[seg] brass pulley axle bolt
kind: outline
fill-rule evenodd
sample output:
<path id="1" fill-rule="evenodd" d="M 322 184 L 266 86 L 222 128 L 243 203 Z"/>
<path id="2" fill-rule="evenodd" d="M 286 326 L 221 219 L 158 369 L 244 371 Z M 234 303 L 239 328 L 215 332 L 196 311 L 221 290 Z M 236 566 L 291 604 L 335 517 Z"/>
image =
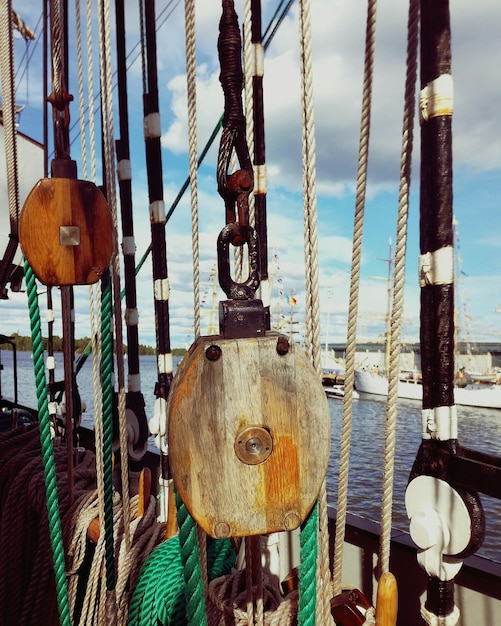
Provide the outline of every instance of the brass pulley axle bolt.
<path id="1" fill-rule="evenodd" d="M 272 453 L 273 447 L 273 440 L 269 431 L 265 428 L 256 426 L 252 426 L 244 429 L 236 435 L 234 446 L 235 452 L 239 460 L 248 465 L 257 465 L 266 461 Z"/>

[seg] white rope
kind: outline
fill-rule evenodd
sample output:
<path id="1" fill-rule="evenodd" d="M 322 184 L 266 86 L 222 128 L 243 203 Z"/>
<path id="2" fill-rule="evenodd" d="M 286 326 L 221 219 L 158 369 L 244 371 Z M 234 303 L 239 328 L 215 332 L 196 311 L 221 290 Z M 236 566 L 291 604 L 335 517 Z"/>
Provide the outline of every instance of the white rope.
<path id="1" fill-rule="evenodd" d="M 200 292 L 200 276 L 199 225 L 197 182 L 197 108 L 196 85 L 196 46 L 195 23 L 195 0 L 185 0 L 185 26 L 186 48 L 187 88 L 188 122 L 189 164 L 192 236 L 192 256 L 194 292 L 194 335 L 197 339 L 201 334 Z"/>
<path id="2" fill-rule="evenodd" d="M 415 94 L 417 71 L 419 2 L 410 2 L 408 21 L 407 65 L 401 153 L 399 201 L 397 216 L 397 231 L 394 270 L 394 279 L 393 300 L 391 310 L 391 335 L 386 341 L 390 341 L 388 384 L 388 395 L 386 409 L 385 448 L 384 452 L 382 506 L 381 511 L 381 531 L 379 553 L 379 574 L 389 572 L 392 514 L 394 465 L 396 435 L 398 390 L 401 344 L 401 333 L 403 312 L 407 232 L 413 139 L 413 125 L 415 109 Z"/>
<path id="3" fill-rule="evenodd" d="M 321 374 L 320 352 L 319 304 L 318 293 L 318 241 L 317 224 L 315 134 L 313 100 L 310 7 L 309 0 L 301 0 L 299 4 L 300 54 L 302 117 L 303 190 L 304 204 L 304 231 L 306 282 L 306 325 L 305 348 L 316 371 Z"/>
<path id="4" fill-rule="evenodd" d="M 90 172 L 91 180 L 96 181 L 97 176 L 96 171 L 96 154 L 95 147 L 96 143 L 95 132 L 95 113 L 93 105 L 94 100 L 93 85 L 94 84 L 93 75 L 92 62 L 87 67 L 87 96 L 89 111 L 89 142 L 91 153 L 91 159 Z M 93 58 L 92 33 L 92 0 L 87 0 L 86 5 L 86 17 L 87 33 L 86 48 L 89 60 Z"/>
<path id="5" fill-rule="evenodd" d="M 12 6 L 10 0 L 1 3 L 0 10 L 0 60 L 2 95 L 2 115 L 4 130 L 4 143 L 6 162 L 6 175 L 8 195 L 8 203 L 11 234 L 17 238 L 19 203 L 19 181 L 17 163 L 17 151 L 15 119 L 14 58 L 13 54 L 12 17 Z"/>
<path id="6" fill-rule="evenodd" d="M 321 375 L 320 314 L 319 308 L 317 204 L 316 199 L 316 180 L 315 133 L 313 99 L 313 72 L 312 65 L 310 0 L 301 0 L 299 5 L 301 96 L 302 102 L 302 138 L 303 170 L 304 224 L 305 260 L 306 274 L 306 320 L 305 347 L 314 368 L 320 379 Z M 331 619 L 330 600 L 331 596 L 327 505 L 325 478 L 324 478 L 319 495 L 319 520 L 318 535 L 319 551 L 317 565 L 316 622 L 325 626 Z"/>
<path id="7" fill-rule="evenodd" d="M 85 108 L 84 91 L 82 41 L 80 0 L 75 0 L 76 37 L 77 45 L 77 67 L 78 89 L 79 115 L 80 135 L 81 151 L 80 149 L 82 168 L 82 173 L 83 179 L 88 179 L 87 151 L 87 147 L 85 127 Z"/>
<path id="8" fill-rule="evenodd" d="M 346 372 L 341 435 L 341 445 L 339 465 L 338 491 L 333 574 L 334 594 L 338 595 L 342 589 L 342 566 L 347 508 L 347 501 L 353 396 L 355 354 L 356 350 L 356 332 L 362 249 L 362 241 L 369 146 L 373 71 L 375 42 L 376 12 L 377 0 L 369 0 L 368 5 L 364 70 L 364 78 L 357 178 L 352 257 L 352 267 L 350 283 L 350 293 L 346 350 Z"/>
<path id="9" fill-rule="evenodd" d="M 255 626 L 254 621 L 250 621 L 247 612 L 247 593 L 246 574 L 245 570 L 235 570 L 232 574 L 214 579 L 209 586 L 209 595 L 207 605 L 207 616 L 209 626 L 224 626 L 231 623 L 237 626 Z M 267 580 L 263 580 L 263 622 L 265 626 L 291 626 L 297 623 L 298 594 L 296 590 L 283 598 L 274 586 L 270 584 Z"/>
<path id="10" fill-rule="evenodd" d="M 106 560 L 104 533 L 100 533 L 99 539 L 96 545 L 88 578 L 85 585 L 81 616 L 78 622 L 80 626 L 94 626 L 107 623 L 114 617 L 109 614 L 110 604 L 116 606 L 117 625 L 127 625 L 129 603 L 142 566 L 153 549 L 164 540 L 165 525 L 156 523 L 156 502 L 154 497 L 150 496 L 142 516 L 137 518 L 138 502 L 139 495 L 129 499 L 129 513 L 131 536 L 131 546 L 127 547 L 125 539 L 128 533 L 124 533 L 124 508 L 119 496 L 115 494 L 113 514 L 115 564 L 117 573 L 116 589 L 111 597 L 107 592 L 103 577 L 104 565 Z M 88 540 L 87 533 L 89 525 L 99 512 L 99 505 L 96 490 L 81 498 L 75 505 L 70 523 L 65 526 L 72 531 L 66 537 L 68 564 L 67 571 L 71 612 L 74 614 L 81 571 L 88 551 Z"/>

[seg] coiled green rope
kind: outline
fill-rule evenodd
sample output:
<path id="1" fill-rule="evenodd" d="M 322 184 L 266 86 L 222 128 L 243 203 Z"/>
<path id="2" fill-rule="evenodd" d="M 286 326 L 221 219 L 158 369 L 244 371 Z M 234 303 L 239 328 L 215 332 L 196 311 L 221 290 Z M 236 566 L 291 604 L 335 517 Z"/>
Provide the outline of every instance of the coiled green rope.
<path id="1" fill-rule="evenodd" d="M 206 623 L 203 621 L 189 621 L 188 614 L 188 590 L 185 582 L 183 562 L 181 556 L 182 551 L 179 536 L 175 536 L 157 547 L 149 556 L 141 571 L 129 605 L 128 626 L 175 626 L 196 625 Z M 217 540 L 212 542 L 208 549 L 207 559 L 210 579 L 230 573 L 235 561 L 235 554 L 228 540 Z"/>
<path id="2" fill-rule="evenodd" d="M 194 625 L 206 626 L 207 622 L 206 616 L 204 590 L 197 531 L 195 522 L 189 514 L 177 491 L 176 494 L 177 520 L 178 521 L 180 545 L 181 551 L 181 560 L 183 564 L 183 570 L 185 585 L 186 610 L 187 624 Z"/>
<path id="3" fill-rule="evenodd" d="M 54 454 L 51 436 L 45 373 L 44 355 L 37 290 L 34 274 L 28 262 L 25 261 L 24 268 L 28 299 L 34 370 L 37 396 L 40 435 L 45 482 L 48 517 L 56 586 L 57 601 L 61 626 L 71 626 L 68 593 L 66 579 L 65 560 L 60 518 L 57 491 Z"/>

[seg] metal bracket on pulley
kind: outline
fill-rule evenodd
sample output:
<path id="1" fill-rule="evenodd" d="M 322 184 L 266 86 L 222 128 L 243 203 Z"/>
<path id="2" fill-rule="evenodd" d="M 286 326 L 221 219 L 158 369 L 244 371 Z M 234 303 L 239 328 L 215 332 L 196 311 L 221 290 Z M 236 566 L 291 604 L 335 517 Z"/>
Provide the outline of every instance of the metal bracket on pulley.
<path id="1" fill-rule="evenodd" d="M 223 228 L 218 237 L 217 246 L 219 284 L 229 299 L 219 303 L 219 310 L 220 334 L 226 339 L 263 336 L 266 330 L 266 317 L 263 302 L 254 298 L 255 292 L 259 284 L 259 255 L 258 238 L 255 229 L 249 226 L 235 223 L 230 223 Z M 248 247 L 249 274 L 245 282 L 238 283 L 231 278 L 230 271 L 229 245 L 242 246 L 246 243 Z"/>

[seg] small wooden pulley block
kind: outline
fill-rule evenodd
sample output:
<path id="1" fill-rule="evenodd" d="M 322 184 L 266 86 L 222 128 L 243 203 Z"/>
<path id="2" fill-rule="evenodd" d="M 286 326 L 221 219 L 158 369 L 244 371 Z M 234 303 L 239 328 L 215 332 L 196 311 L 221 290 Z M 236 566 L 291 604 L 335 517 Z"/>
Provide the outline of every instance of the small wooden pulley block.
<path id="1" fill-rule="evenodd" d="M 319 378 L 302 350 L 282 335 L 268 331 L 263 337 L 225 339 L 220 336 L 202 337 L 195 342 L 179 367 L 171 388 L 168 401 L 168 433 L 170 462 L 176 488 L 192 517 L 212 537 L 246 536 L 295 529 L 305 520 L 317 497 L 326 472 L 330 450 L 330 416 L 326 398 Z"/>
<path id="2" fill-rule="evenodd" d="M 113 249 L 114 242 L 112 217 L 104 196 L 92 182 L 69 178 L 54 177 L 39 180 L 26 199 L 20 216 L 19 233 L 21 247 L 36 276 L 43 284 L 53 286 L 92 284 L 99 280 L 109 263 Z"/>

